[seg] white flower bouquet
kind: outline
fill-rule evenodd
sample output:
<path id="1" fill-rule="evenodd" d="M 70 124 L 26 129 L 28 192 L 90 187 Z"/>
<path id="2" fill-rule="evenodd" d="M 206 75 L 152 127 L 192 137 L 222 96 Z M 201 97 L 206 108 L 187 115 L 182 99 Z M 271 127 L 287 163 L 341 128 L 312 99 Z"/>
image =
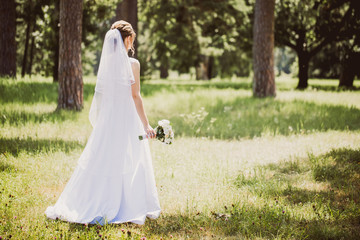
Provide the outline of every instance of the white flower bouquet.
<path id="1" fill-rule="evenodd" d="M 156 133 L 156 138 L 165 144 L 172 144 L 172 142 L 174 138 L 174 133 L 172 129 L 172 127 L 169 120 L 164 119 L 159 121 L 158 122 L 158 126 L 154 129 Z M 146 135 L 141 135 L 143 136 L 139 136 L 139 140 L 142 140 L 148 138 L 148 136 Z"/>

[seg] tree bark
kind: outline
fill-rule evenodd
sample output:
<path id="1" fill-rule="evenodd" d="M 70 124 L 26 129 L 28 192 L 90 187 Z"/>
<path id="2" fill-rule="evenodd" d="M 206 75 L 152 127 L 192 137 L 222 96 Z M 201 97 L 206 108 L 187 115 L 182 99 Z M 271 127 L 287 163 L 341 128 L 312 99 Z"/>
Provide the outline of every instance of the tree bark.
<path id="1" fill-rule="evenodd" d="M 59 63 L 59 25 L 58 27 L 59 21 L 59 14 L 60 8 L 59 3 L 60 5 L 60 0 L 55 0 L 55 7 L 54 16 L 53 16 L 55 24 L 54 23 L 55 41 L 54 47 L 53 49 L 54 53 L 53 60 L 54 64 L 53 71 L 53 82 L 58 82 L 58 78 L 59 74 L 58 75 Z"/>
<path id="2" fill-rule="evenodd" d="M 358 67 L 359 62 L 360 58 L 358 53 L 352 53 L 354 52 L 350 53 L 349 52 L 349 57 L 343 60 L 341 64 L 341 71 L 339 83 L 339 87 L 352 88 L 353 88 L 353 84 L 356 74 L 356 72 L 359 72 Z"/>
<path id="3" fill-rule="evenodd" d="M 209 58 L 210 58 L 209 56 L 201 55 L 199 57 L 199 61 L 196 67 L 196 80 L 207 80 L 211 79 L 209 77 Z"/>
<path id="4" fill-rule="evenodd" d="M 116 12 L 116 21 L 120 20 L 124 20 L 130 23 L 132 26 L 135 32 L 137 33 L 138 27 L 138 16 L 137 12 L 138 12 L 137 0 L 123 0 L 122 2 L 117 5 Z M 137 46 L 137 39 L 135 39 L 134 43 L 135 53 L 134 55 L 136 59 L 137 57 L 137 50 L 136 52 Z"/>
<path id="5" fill-rule="evenodd" d="M 31 19 L 31 17 L 29 16 L 31 13 L 31 11 L 27 13 L 26 12 L 27 16 L 24 20 L 27 22 L 26 33 L 25 44 L 23 56 L 22 65 L 21 76 L 23 77 L 25 76 L 27 64 L 28 56 L 27 56 L 29 44 L 30 38 Z M 31 5 L 31 0 L 30 3 Z"/>
<path id="6" fill-rule="evenodd" d="M 34 45 L 35 37 L 33 36 L 31 37 L 30 52 L 30 59 L 28 67 L 26 73 L 30 75 L 31 77 L 32 71 L 33 59 L 34 55 L 33 50 L 34 52 Z"/>
<path id="7" fill-rule="evenodd" d="M 299 72 L 298 74 L 299 80 L 298 84 L 297 89 L 306 89 L 308 86 L 308 73 L 310 57 L 308 53 L 304 52 L 300 52 L 299 54 L 298 52 L 298 58 Z"/>
<path id="8" fill-rule="evenodd" d="M 255 7 L 255 15 L 253 33 L 253 62 L 254 68 L 253 91 L 253 95 L 256 97 L 266 97 L 270 96 L 275 97 L 276 95 L 275 81 L 274 66 L 274 20 L 275 0 L 256 0 Z"/>
<path id="9" fill-rule="evenodd" d="M 168 71 L 168 67 L 163 65 L 161 65 L 160 68 L 160 78 L 162 79 L 166 79 L 169 75 Z"/>
<path id="10" fill-rule="evenodd" d="M 58 109 L 66 109 L 81 110 L 83 106 L 83 83 L 82 76 L 81 53 L 82 19 L 83 1 L 79 0 L 75 1 L 71 0 L 60 0 L 60 23 L 59 56 L 59 86 Z"/>
<path id="11" fill-rule="evenodd" d="M 208 66 L 208 70 L 207 75 L 208 73 L 208 78 L 209 80 L 214 77 L 214 57 L 212 56 L 209 57 Z"/>
<path id="12" fill-rule="evenodd" d="M 15 39 L 16 33 L 16 6 L 14 0 L 7 0 L 1 2 L 0 7 L 0 76 L 5 76 L 16 77 L 16 43 Z"/>

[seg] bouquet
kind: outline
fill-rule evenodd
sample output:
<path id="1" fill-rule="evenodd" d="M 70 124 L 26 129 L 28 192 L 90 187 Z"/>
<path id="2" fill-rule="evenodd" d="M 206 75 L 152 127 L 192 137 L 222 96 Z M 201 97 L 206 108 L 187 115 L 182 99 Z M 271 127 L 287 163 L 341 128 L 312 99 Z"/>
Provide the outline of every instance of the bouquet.
<path id="1" fill-rule="evenodd" d="M 171 144 L 174 138 L 174 133 L 172 129 L 172 127 L 169 120 L 163 119 L 158 122 L 158 126 L 154 129 L 156 133 L 156 139 L 157 139 L 166 144 Z M 146 135 L 141 135 L 143 136 L 139 136 L 139 140 L 142 140 L 148 138 L 148 136 Z"/>

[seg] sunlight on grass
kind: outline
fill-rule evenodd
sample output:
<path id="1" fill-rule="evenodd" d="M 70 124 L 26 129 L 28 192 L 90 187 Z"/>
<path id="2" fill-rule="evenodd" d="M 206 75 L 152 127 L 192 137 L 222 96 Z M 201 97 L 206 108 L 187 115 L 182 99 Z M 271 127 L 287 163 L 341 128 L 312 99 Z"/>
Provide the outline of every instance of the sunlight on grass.
<path id="1" fill-rule="evenodd" d="M 0 81 L 0 238 L 6 239 L 44 239 L 116 239 L 160 239 L 187 239 L 345 239 L 359 239 L 360 197 L 360 100 L 357 91 L 293 91 L 294 80 L 280 79 L 277 99 L 252 99 L 248 79 L 207 82 L 200 82 L 180 80 L 152 80 L 143 84 L 144 103 L 152 125 L 162 118 L 170 119 L 176 132 L 174 145 L 169 146 L 150 140 L 157 186 L 163 212 L 158 220 L 147 220 L 143 227 L 131 224 L 92 226 L 47 220 L 44 215 L 45 208 L 56 201 L 70 177 L 92 129 L 88 118 L 95 78 L 85 78 L 85 106 L 82 112 L 54 111 L 56 107 L 56 85 L 46 78 L 20 79 L 15 82 Z M 314 84 L 333 87 L 334 81 L 310 80 Z"/>

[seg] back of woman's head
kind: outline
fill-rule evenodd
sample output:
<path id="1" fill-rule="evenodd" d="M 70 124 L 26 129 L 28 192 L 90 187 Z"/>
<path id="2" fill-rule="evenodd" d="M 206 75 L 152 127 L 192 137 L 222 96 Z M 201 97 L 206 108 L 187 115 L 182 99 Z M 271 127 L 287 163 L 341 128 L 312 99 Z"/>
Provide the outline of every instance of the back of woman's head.
<path id="1" fill-rule="evenodd" d="M 133 43 L 135 39 L 136 35 L 135 31 L 133 29 L 131 24 L 123 20 L 119 20 L 121 21 L 116 21 L 116 22 L 112 24 L 111 29 L 115 29 L 119 30 L 121 35 L 124 42 L 125 44 L 125 39 L 128 37 L 130 37 L 131 42 L 130 40 L 131 46 L 130 45 L 130 50 L 134 55 L 134 48 Z"/>

